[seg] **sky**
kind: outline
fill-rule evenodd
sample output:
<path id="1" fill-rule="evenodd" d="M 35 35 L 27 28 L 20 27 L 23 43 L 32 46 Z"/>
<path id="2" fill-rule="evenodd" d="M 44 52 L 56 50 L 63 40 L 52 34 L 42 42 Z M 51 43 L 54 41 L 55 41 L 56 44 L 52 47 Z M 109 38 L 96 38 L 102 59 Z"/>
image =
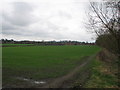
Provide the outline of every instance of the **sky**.
<path id="1" fill-rule="evenodd" d="M 79 0 L 38 0 L 40 1 L 34 0 L 27 0 L 29 1 L 23 0 L 20 1 L 16 0 L 7 1 L 5 0 L 0 6 L 2 6 L 2 8 L 0 8 L 0 13 L 2 16 L 0 19 L 2 27 L 2 38 L 12 39 L 17 40 L 34 40 L 38 41 L 45 40 L 45 41 L 52 40 L 58 40 L 56 41 L 63 40 L 84 41 L 93 42 L 95 41 L 94 36 L 94 35 L 88 32 L 87 31 L 87 27 L 86 29 L 85 24 L 87 21 L 87 17 L 86 12 L 88 12 L 88 1 L 86 0 L 83 2 L 82 2 Z"/>

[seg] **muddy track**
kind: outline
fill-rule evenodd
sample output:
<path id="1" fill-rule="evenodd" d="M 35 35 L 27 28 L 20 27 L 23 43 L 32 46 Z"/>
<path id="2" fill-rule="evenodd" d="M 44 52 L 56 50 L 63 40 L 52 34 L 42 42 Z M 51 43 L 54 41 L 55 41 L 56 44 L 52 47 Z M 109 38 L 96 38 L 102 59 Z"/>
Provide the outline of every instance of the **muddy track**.
<path id="1" fill-rule="evenodd" d="M 83 69 L 85 65 L 86 66 L 95 56 L 95 55 L 88 57 L 84 60 L 86 61 L 84 62 L 78 66 L 69 73 L 61 77 L 57 78 L 52 82 L 47 84 L 48 85 L 45 85 L 41 88 L 57 88 L 62 87 L 65 83 L 66 82 L 70 80 L 72 78 L 77 74 L 79 74 L 77 73 L 81 71 L 80 70 L 82 67 Z"/>
<path id="2" fill-rule="evenodd" d="M 80 83 L 81 86 L 82 84 L 82 87 L 87 80 L 90 73 L 89 70 L 90 72 L 90 68 L 88 67 L 86 67 L 90 65 L 92 60 L 94 60 L 93 57 L 94 59 L 95 55 L 92 56 L 86 56 L 81 59 L 80 65 L 76 67 L 68 73 L 65 75 L 64 76 L 53 79 L 44 80 L 40 81 L 36 81 L 32 79 L 21 77 L 12 77 L 15 78 L 17 80 L 23 81 L 24 84 L 16 85 L 17 84 L 11 85 L 8 84 L 7 86 L 4 86 L 4 88 L 9 87 L 24 87 L 28 86 L 26 87 L 37 88 L 35 87 L 40 88 L 68 88 L 75 87 L 77 86 L 73 84 L 76 82 L 76 81 Z M 45 82 L 46 83 L 41 83 L 41 82 Z"/>

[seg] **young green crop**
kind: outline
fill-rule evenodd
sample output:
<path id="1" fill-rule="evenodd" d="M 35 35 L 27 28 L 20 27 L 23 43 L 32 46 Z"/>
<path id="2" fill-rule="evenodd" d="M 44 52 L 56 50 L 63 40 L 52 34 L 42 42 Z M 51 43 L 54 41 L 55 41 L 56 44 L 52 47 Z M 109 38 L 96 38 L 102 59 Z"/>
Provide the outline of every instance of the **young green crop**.
<path id="1" fill-rule="evenodd" d="M 85 57 L 86 56 L 90 56 L 96 53 L 100 50 L 100 48 L 96 46 L 82 45 L 77 46 L 77 45 L 75 46 L 40 46 L 22 47 L 3 47 L 3 50 L 2 55 L 3 53 L 2 59 L 3 63 L 3 78 L 4 82 L 2 83 L 8 83 L 6 82 L 10 81 L 10 77 L 23 77 L 32 78 L 37 80 L 41 79 L 52 78 L 59 77 L 68 73 L 69 72 L 81 63 L 81 58 Z"/>

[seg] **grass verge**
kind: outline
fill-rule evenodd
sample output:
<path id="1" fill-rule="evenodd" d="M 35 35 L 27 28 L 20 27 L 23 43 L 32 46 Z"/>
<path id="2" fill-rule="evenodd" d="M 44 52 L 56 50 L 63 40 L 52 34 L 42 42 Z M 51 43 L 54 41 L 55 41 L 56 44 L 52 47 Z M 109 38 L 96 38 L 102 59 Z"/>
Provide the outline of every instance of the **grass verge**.
<path id="1" fill-rule="evenodd" d="M 92 70 L 92 74 L 89 81 L 86 83 L 84 87 L 87 88 L 117 88 L 118 82 L 117 84 L 117 80 L 118 80 L 116 75 L 114 75 L 111 71 L 111 66 L 109 66 L 104 62 L 96 59 L 94 60 L 92 66 L 93 64 Z"/>

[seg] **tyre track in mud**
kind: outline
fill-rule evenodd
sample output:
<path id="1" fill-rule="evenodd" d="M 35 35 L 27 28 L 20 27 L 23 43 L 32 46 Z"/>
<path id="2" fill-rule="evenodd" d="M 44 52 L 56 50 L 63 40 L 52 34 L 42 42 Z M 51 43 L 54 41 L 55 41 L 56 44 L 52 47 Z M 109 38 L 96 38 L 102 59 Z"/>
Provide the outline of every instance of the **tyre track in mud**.
<path id="1" fill-rule="evenodd" d="M 47 84 L 42 87 L 43 88 L 59 88 L 60 87 L 61 88 L 65 83 L 66 82 L 70 80 L 72 78 L 77 74 L 79 73 L 81 68 L 85 67 L 91 60 L 94 60 L 92 59 L 96 56 L 94 55 L 87 57 L 83 63 L 82 63 L 70 72 L 67 74 L 61 77 L 57 78 L 50 83 Z"/>

